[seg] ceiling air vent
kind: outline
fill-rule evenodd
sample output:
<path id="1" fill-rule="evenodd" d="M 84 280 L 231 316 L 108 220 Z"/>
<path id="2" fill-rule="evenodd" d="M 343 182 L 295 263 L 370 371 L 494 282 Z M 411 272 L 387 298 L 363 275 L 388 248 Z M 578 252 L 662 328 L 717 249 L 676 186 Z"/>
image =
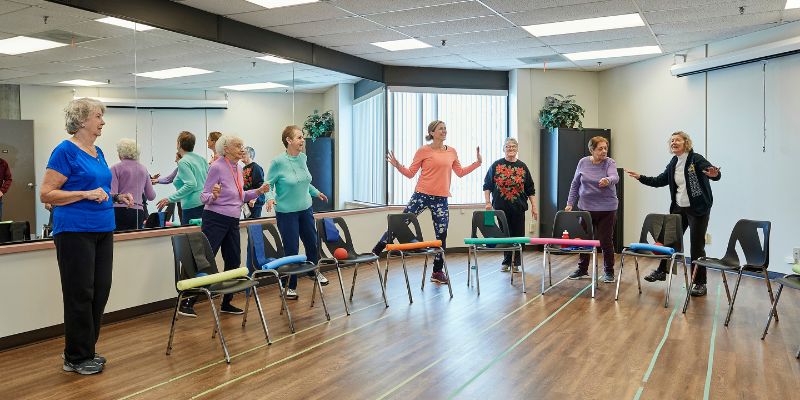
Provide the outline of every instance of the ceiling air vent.
<path id="1" fill-rule="evenodd" d="M 73 33 L 61 30 L 51 30 L 47 31 L 41 32 L 35 34 L 27 35 L 30 37 L 58 42 L 60 43 L 71 44 L 79 43 L 99 39 L 96 37 L 86 36 Z"/>
<path id="2" fill-rule="evenodd" d="M 559 62 L 567 61 L 569 60 L 561 55 L 557 54 L 543 56 L 535 57 L 531 57 L 519 58 L 517 59 L 525 64 L 539 64 Z"/>

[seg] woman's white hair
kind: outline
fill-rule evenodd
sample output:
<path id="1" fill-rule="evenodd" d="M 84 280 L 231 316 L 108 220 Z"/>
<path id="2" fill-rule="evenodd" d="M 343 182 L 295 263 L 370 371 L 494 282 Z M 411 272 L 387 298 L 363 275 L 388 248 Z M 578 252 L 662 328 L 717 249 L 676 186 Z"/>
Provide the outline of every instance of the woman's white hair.
<path id="1" fill-rule="evenodd" d="M 243 140 L 239 137 L 235 135 L 224 134 L 218 138 L 215 144 L 215 151 L 217 155 L 223 156 L 225 147 L 227 147 L 230 143 L 234 141 L 238 141 L 243 143 Z"/>
<path id="2" fill-rule="evenodd" d="M 117 149 L 120 159 L 138 160 L 140 155 L 140 151 L 137 144 L 134 140 L 126 138 L 122 138 L 117 144 Z"/>
<path id="3" fill-rule="evenodd" d="M 83 125 L 93 111 L 100 111 L 103 115 L 106 109 L 105 105 L 101 102 L 97 100 L 89 98 L 80 98 L 70 101 L 64 110 L 65 114 L 66 129 L 69 134 L 75 134 Z"/>

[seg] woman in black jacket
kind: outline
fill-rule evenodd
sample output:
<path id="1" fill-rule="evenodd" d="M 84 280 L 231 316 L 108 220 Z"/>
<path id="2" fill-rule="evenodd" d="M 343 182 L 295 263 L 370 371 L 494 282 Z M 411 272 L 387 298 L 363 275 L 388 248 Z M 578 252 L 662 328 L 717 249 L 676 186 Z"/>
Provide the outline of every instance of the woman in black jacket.
<path id="1" fill-rule="evenodd" d="M 692 151 L 692 142 L 687 133 L 679 131 L 672 134 L 669 142 L 670 150 L 674 155 L 664 171 L 658 176 L 650 177 L 626 170 L 627 174 L 648 186 L 657 187 L 669 186 L 671 198 L 670 213 L 681 215 L 683 230 L 690 229 L 691 261 L 705 256 L 705 237 L 713 201 L 713 197 L 709 180 L 718 181 L 721 177 L 720 169 L 714 166 L 701 155 Z M 694 285 L 691 290 L 691 296 L 703 296 L 707 294 L 706 283 L 706 267 L 697 267 L 697 271 L 693 273 L 694 277 Z M 667 262 L 662 260 L 657 269 L 644 279 L 651 282 L 659 280 L 666 280 Z"/>

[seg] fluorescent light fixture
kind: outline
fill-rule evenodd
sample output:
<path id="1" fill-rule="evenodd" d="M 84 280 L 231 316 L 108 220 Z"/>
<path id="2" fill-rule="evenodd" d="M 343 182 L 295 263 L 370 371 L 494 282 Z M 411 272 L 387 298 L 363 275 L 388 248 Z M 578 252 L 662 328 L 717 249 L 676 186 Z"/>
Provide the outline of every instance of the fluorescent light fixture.
<path id="1" fill-rule="evenodd" d="M 573 61 L 592 60 L 631 56 L 654 54 L 660 54 L 662 50 L 657 46 L 641 46 L 639 47 L 635 47 L 603 50 L 580 52 L 564 54 L 563 55 Z"/>
<path id="2" fill-rule="evenodd" d="M 165 79 L 212 73 L 213 71 L 190 67 L 181 67 L 175 68 L 134 74 L 137 76 L 152 78 L 157 79 Z"/>
<path id="3" fill-rule="evenodd" d="M 155 29 L 157 28 L 150 26 L 133 22 L 113 17 L 104 17 L 106 18 L 96 19 L 95 21 L 113 25 L 138 31 L 145 31 Z"/>
<path id="4" fill-rule="evenodd" d="M 11 38 L 0 40 L 0 54 L 15 55 L 49 49 L 59 47 L 65 46 L 68 44 L 47 40 L 27 37 L 25 36 L 17 36 Z"/>
<path id="5" fill-rule="evenodd" d="M 539 37 L 585 32 L 597 31 L 632 27 L 645 26 L 643 21 L 638 13 L 629 14 L 567 21 L 524 26 L 522 27 L 534 36 Z"/>
<path id="6" fill-rule="evenodd" d="M 402 39 L 404 40 L 399 40 L 379 42 L 374 42 L 370 44 L 386 49 L 390 51 L 397 51 L 413 49 L 427 48 L 432 46 L 424 42 L 420 41 L 416 39 Z"/>
<path id="7" fill-rule="evenodd" d="M 276 8 L 304 4 L 317 2 L 319 0 L 245 0 L 251 3 L 267 8 Z"/>
<path id="8" fill-rule="evenodd" d="M 59 82 L 59 83 L 64 84 L 78 86 L 92 86 L 105 85 L 108 83 L 106 82 L 101 82 L 88 80 L 78 79 L 76 80 L 71 80 Z"/>
<path id="9" fill-rule="evenodd" d="M 793 9 L 800 8 L 800 0 L 787 0 L 785 7 L 785 9 Z"/>
<path id="10" fill-rule="evenodd" d="M 292 63 L 293 61 L 289 60 L 279 57 L 271 55 L 266 55 L 259 57 L 255 58 L 275 63 L 284 64 Z"/>
<path id="11" fill-rule="evenodd" d="M 255 90 L 268 89 L 281 88 L 285 88 L 289 86 L 281 84 L 270 82 L 265 82 L 263 83 L 256 83 L 235 85 L 223 86 L 219 87 L 222 89 L 226 89 L 240 91 Z"/>

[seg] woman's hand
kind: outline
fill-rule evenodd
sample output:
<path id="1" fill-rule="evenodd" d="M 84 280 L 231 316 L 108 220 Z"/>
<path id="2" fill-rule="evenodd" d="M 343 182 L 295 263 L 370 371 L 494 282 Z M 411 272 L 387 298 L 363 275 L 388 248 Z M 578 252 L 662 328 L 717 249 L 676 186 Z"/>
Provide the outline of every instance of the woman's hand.
<path id="1" fill-rule="evenodd" d="M 134 203 L 133 195 L 130 193 L 121 193 L 117 195 L 117 202 L 123 204 L 124 204 L 128 207 L 131 207 Z"/>
<path id="2" fill-rule="evenodd" d="M 158 179 L 160 178 L 160 173 L 156 173 L 156 174 L 150 177 L 151 183 L 151 184 L 155 185 L 159 183 Z"/>
<path id="3" fill-rule="evenodd" d="M 718 167 L 711 166 L 702 171 L 707 176 L 712 178 L 716 178 L 718 175 L 719 177 L 720 169 L 719 167 Z"/>
<path id="4" fill-rule="evenodd" d="M 599 187 L 603 188 L 609 186 L 610 182 L 608 179 L 609 178 L 603 177 L 605 178 L 600 179 L 598 183 L 599 183 Z"/>
<path id="5" fill-rule="evenodd" d="M 94 201 L 100 203 L 107 201 L 109 197 L 107 193 L 103 189 L 99 187 L 93 190 L 84 192 L 84 198 L 88 200 Z"/>
<path id="6" fill-rule="evenodd" d="M 324 202 L 328 202 L 328 198 L 327 197 L 324 193 L 320 192 L 317 197 L 322 201 Z"/>
<path id="7" fill-rule="evenodd" d="M 250 201 L 247 203 L 251 209 L 252 208 L 255 206 L 255 202 L 256 200 L 254 199 Z"/>
<path id="8" fill-rule="evenodd" d="M 639 180 L 641 176 L 641 175 L 634 171 L 624 169 L 624 172 L 629 176 L 635 179 Z"/>
<path id="9" fill-rule="evenodd" d="M 273 206 L 278 203 L 273 199 L 271 199 L 266 202 L 265 207 L 266 211 L 268 212 L 272 211 Z"/>
<path id="10" fill-rule="evenodd" d="M 489 203 L 488 200 L 485 204 L 485 209 L 488 210 L 492 210 L 492 206 L 490 201 Z"/>
<path id="11" fill-rule="evenodd" d="M 534 220 L 538 221 L 538 213 L 536 209 L 532 208 L 531 209 L 531 214 Z"/>
<path id="12" fill-rule="evenodd" d="M 168 205 L 169 201 L 168 198 L 163 198 L 158 202 L 156 206 L 159 211 L 161 210 Z"/>
<path id="13" fill-rule="evenodd" d="M 572 205 L 567 205 L 564 209 L 564 211 L 572 211 L 573 207 Z"/>
<path id="14" fill-rule="evenodd" d="M 218 198 L 221 191 L 221 185 L 219 182 L 212 187 L 212 196 L 215 201 Z"/>
<path id="15" fill-rule="evenodd" d="M 481 164 L 482 164 L 482 157 L 480 153 L 480 146 L 476 147 L 476 158 L 478 163 Z"/>
<path id="16" fill-rule="evenodd" d="M 396 158 L 393 152 L 394 151 L 389 151 L 388 150 L 386 160 L 387 158 L 388 163 L 394 167 L 399 169 L 400 168 L 400 164 L 398 160 Z"/>
<path id="17" fill-rule="evenodd" d="M 264 183 L 262 186 L 257 189 L 257 193 L 260 195 L 262 195 L 270 191 L 270 187 L 269 183 Z"/>

